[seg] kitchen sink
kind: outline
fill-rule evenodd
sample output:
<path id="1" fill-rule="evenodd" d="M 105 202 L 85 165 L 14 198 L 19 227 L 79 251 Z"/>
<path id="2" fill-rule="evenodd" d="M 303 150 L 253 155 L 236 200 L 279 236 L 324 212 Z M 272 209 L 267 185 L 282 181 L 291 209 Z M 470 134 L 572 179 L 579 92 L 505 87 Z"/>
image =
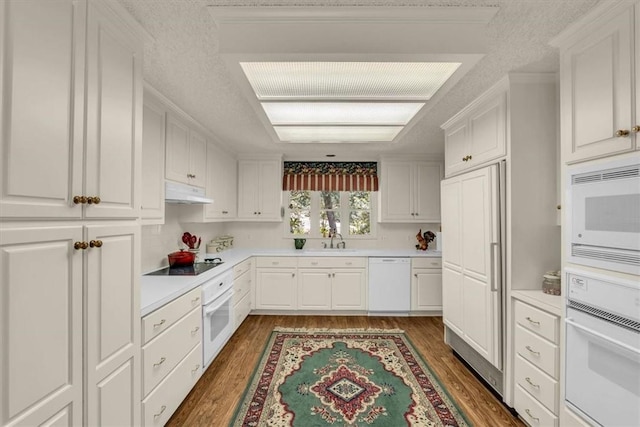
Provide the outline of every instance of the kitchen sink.
<path id="1" fill-rule="evenodd" d="M 320 253 L 324 254 L 329 253 L 335 254 L 348 253 L 353 253 L 357 251 L 356 249 L 342 249 L 332 248 L 334 249 L 328 248 L 317 248 L 312 249 L 306 249 L 302 252 L 309 253 Z"/>

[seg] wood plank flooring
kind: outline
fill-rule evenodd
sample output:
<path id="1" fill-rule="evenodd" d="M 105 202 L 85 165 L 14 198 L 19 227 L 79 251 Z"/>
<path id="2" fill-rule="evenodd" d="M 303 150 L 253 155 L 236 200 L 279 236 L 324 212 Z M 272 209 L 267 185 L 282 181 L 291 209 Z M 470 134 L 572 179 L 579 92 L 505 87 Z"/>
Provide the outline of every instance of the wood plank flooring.
<path id="1" fill-rule="evenodd" d="M 169 421 L 167 426 L 224 426 L 228 425 L 248 383 L 270 333 L 276 326 L 300 328 L 376 328 L 404 330 L 413 344 L 475 427 L 525 426 L 522 422 L 512 415 L 464 366 L 452 353 L 450 349 L 443 341 L 443 325 L 441 317 L 384 317 L 350 316 L 252 316 L 248 317 L 232 337 Z"/>

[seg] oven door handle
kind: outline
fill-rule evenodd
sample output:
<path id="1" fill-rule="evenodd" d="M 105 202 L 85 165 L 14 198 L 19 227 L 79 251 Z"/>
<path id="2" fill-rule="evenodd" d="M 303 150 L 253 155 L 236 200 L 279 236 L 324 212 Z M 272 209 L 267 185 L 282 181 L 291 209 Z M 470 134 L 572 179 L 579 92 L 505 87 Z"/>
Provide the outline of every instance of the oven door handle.
<path id="1" fill-rule="evenodd" d="M 211 304 L 205 306 L 203 314 L 206 316 L 210 316 L 212 314 L 233 297 L 233 293 L 228 291 L 228 295 L 226 297 L 222 297 L 221 301 L 217 304 L 211 308 Z"/>
<path id="2" fill-rule="evenodd" d="M 621 349 L 631 353 L 633 358 L 636 359 L 640 358 L 640 351 L 637 349 L 617 340 L 613 339 L 612 338 L 576 323 L 572 318 L 565 318 L 565 323 L 578 329 L 589 335 L 593 336 L 602 340 L 609 344 L 619 347 Z"/>

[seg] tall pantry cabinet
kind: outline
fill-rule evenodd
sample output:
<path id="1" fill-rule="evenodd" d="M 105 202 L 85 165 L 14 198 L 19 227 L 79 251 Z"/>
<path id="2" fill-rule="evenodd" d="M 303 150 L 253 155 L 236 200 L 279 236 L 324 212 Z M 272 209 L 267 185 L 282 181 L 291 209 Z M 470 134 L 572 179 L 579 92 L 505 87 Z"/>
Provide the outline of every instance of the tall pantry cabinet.
<path id="1" fill-rule="evenodd" d="M 11 1 L 0 2 L 0 79 L 3 95 L 0 116 L 3 155 L 0 164 L 0 317 L 3 323 L 0 332 L 0 425 L 135 425 L 140 423 L 140 365 L 139 277 L 140 251 L 139 200 L 142 100 L 142 45 L 138 27 L 116 3 L 90 0 Z"/>

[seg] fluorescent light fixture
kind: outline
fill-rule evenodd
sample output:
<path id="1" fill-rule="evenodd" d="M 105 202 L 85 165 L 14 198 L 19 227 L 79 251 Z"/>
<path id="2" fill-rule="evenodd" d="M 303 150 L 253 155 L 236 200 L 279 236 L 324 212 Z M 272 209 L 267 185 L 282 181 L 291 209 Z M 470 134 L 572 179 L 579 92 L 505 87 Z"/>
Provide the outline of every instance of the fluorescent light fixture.
<path id="1" fill-rule="evenodd" d="M 262 106 L 272 125 L 295 124 L 318 124 L 322 125 L 333 124 L 379 125 L 406 125 L 424 105 L 425 103 L 409 102 L 284 102 L 263 102 Z"/>
<path id="2" fill-rule="evenodd" d="M 338 143 L 347 142 L 351 143 L 366 142 L 391 142 L 395 137 L 403 128 L 403 126 L 273 126 L 281 142 L 302 143 L 309 143 L 313 142 L 326 143 Z"/>
<path id="3" fill-rule="evenodd" d="M 241 66 L 259 100 L 304 99 L 334 100 L 339 99 L 365 100 L 370 99 L 412 100 L 429 100 L 458 68 L 462 64 L 455 62 L 409 62 L 405 63 L 383 62 L 240 62 Z"/>

